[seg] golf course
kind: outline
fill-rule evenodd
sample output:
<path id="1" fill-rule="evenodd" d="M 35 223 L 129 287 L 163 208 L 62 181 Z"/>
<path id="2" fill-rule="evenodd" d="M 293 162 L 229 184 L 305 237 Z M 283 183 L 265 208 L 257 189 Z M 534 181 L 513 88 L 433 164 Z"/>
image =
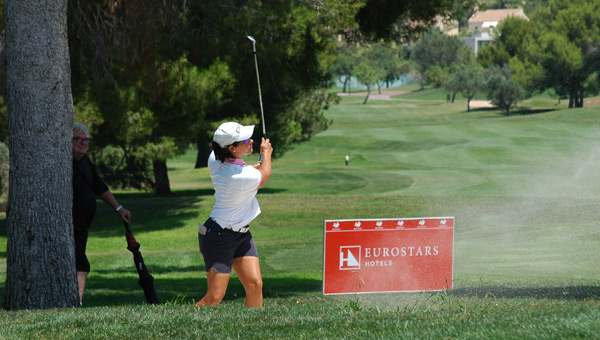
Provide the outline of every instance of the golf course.
<path id="1" fill-rule="evenodd" d="M 264 285 L 264 309 L 244 309 L 244 288 L 233 274 L 224 300 L 219 306 L 199 308 L 194 305 L 207 291 L 204 262 L 198 249 L 197 226 L 207 218 L 215 201 L 207 168 L 194 169 L 196 149 L 167 162 L 173 195 L 162 198 L 149 191 L 113 190 L 117 201 L 132 212 L 132 228 L 162 303 L 147 305 L 124 235 L 124 227 L 110 207 L 98 200 L 98 211 L 90 229 L 87 253 L 91 266 L 82 308 L 32 311 L 0 311 L 0 339 L 458 339 L 600 339 L 600 107 L 598 98 L 586 98 L 585 107 L 567 109 L 567 103 L 543 94 L 519 103 L 509 116 L 494 107 L 473 107 L 467 112 L 467 101 L 459 96 L 453 104 L 446 101 L 445 91 L 411 85 L 400 89 L 402 93 L 383 100 L 371 99 L 363 106 L 364 95 L 346 95 L 324 114 L 332 121 L 329 128 L 274 161 L 271 180 L 257 195 L 263 213 L 250 225 L 259 254 Z M 430 292 L 330 295 L 322 294 L 324 220 L 435 217 L 454 217 L 453 289 Z M 0 300 L 4 298 L 6 274 L 6 221 L 4 211 L 0 215 Z M 257 154 L 246 158 L 248 163 L 258 160 Z"/>

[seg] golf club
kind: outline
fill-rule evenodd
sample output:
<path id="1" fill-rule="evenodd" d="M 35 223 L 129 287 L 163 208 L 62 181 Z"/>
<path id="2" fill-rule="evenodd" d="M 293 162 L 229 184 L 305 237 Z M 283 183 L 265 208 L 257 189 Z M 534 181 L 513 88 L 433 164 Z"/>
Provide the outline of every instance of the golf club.
<path id="1" fill-rule="evenodd" d="M 253 50 L 255 65 L 257 78 L 258 88 L 260 106 L 261 112 L 261 116 L 263 135 L 264 138 L 267 138 L 266 132 L 264 115 L 262 99 L 260 82 L 258 66 L 257 61 L 256 46 L 256 42 L 255 38 L 251 36 L 247 36 L 248 39 L 252 41 L 253 46 Z"/>

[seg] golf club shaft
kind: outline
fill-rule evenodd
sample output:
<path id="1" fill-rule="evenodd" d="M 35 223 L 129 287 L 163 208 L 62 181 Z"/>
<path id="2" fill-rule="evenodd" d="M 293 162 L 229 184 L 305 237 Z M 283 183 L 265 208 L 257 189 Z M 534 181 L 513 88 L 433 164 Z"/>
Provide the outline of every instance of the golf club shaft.
<path id="1" fill-rule="evenodd" d="M 257 80 L 259 96 L 259 100 L 261 112 L 261 116 L 263 135 L 264 138 L 267 138 L 265 123 L 264 112 L 262 100 L 262 96 L 261 89 L 259 72 L 257 60 L 256 44 L 256 40 L 251 36 L 247 37 L 252 41 L 253 45 L 253 50 L 255 65 Z"/>
<path id="2" fill-rule="evenodd" d="M 258 87 L 259 95 L 259 100 L 261 112 L 261 117 L 262 125 L 263 135 L 266 139 L 266 131 L 264 113 L 263 107 L 261 90 L 259 74 L 256 52 L 254 52 L 254 57 L 256 69 Z"/>

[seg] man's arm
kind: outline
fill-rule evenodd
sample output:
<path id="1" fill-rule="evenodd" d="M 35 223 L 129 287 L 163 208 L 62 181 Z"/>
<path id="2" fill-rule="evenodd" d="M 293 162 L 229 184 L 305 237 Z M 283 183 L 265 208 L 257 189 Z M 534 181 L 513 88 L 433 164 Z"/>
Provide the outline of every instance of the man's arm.
<path id="1" fill-rule="evenodd" d="M 110 190 L 107 190 L 107 191 L 100 195 L 99 196 L 102 200 L 114 209 L 121 218 L 122 220 L 128 224 L 130 223 L 130 217 L 131 219 L 130 213 L 127 209 L 123 208 L 116 200 Z"/>

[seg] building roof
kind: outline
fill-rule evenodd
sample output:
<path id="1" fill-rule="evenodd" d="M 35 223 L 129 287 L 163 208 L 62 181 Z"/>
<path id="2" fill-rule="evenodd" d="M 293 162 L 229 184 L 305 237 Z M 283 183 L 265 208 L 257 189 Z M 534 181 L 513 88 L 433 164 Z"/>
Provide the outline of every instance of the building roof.
<path id="1" fill-rule="evenodd" d="M 524 14 L 523 9 L 496 9 L 490 10 L 477 12 L 467 21 L 470 23 L 497 22 L 499 22 L 509 16 L 514 16 L 523 18 L 528 20 L 528 17 Z"/>

